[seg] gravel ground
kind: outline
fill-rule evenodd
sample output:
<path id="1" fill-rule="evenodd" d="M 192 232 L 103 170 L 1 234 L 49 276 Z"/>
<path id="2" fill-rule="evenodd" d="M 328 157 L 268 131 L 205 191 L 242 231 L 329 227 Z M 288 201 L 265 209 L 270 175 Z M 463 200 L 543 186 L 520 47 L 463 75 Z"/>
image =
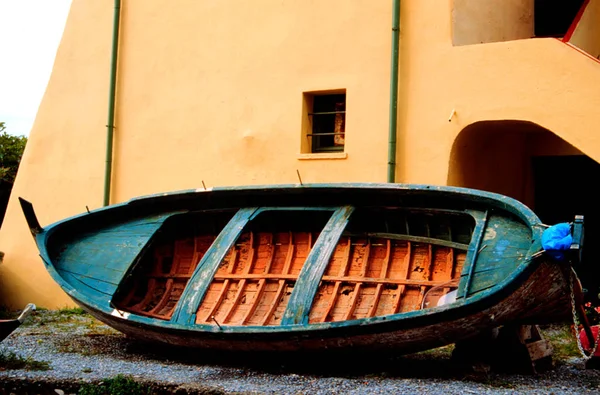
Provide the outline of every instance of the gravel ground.
<path id="1" fill-rule="evenodd" d="M 224 393 L 291 394 L 405 394 L 514 394 L 518 393 L 539 394 L 579 394 L 600 393 L 600 371 L 584 368 L 583 360 L 576 358 L 555 362 L 553 368 L 546 372 L 533 375 L 514 375 L 458 370 L 449 359 L 449 348 L 401 357 L 376 359 L 372 357 L 348 358 L 341 361 L 310 360 L 301 358 L 267 362 L 258 355 L 240 356 L 202 353 L 191 350 L 173 349 L 142 343 L 128 338 L 84 314 L 67 315 L 59 312 L 44 311 L 38 313 L 0 344 L 0 353 L 13 352 L 26 358 L 50 362 L 50 369 L 45 371 L 17 370 L 0 370 L 0 393 L 76 393 L 81 383 L 97 383 L 120 374 L 131 376 L 137 381 L 153 386 L 153 393 L 177 394 Z"/>

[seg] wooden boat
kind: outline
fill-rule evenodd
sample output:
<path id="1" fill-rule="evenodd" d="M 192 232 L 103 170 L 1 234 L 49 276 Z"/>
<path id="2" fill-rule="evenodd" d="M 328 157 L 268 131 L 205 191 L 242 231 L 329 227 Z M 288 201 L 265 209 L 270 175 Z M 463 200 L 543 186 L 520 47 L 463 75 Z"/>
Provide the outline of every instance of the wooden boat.
<path id="1" fill-rule="evenodd" d="M 100 320 L 122 332 L 141 339 L 191 347 L 220 350 L 253 351 L 391 350 L 407 353 L 450 344 L 505 324 L 533 324 L 556 321 L 569 317 L 569 263 L 551 260 L 542 250 L 540 239 L 545 227 L 530 209 L 510 197 L 464 188 L 393 184 L 308 184 L 204 189 L 148 196 L 84 213 L 42 228 L 37 221 L 31 204 L 21 199 L 23 210 L 47 270 L 74 301 Z"/>
<path id="2" fill-rule="evenodd" d="M 17 329 L 36 308 L 35 304 L 29 303 L 21 312 L 17 319 L 6 319 L 0 320 L 0 341 L 2 341 Z"/>

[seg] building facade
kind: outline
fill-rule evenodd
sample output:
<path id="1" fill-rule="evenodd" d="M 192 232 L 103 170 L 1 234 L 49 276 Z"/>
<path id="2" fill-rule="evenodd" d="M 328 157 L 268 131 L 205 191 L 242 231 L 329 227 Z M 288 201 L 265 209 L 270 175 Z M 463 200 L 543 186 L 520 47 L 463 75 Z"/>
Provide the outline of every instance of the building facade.
<path id="1" fill-rule="evenodd" d="M 105 197 L 113 204 L 144 194 L 207 186 L 289 183 L 354 182 L 395 182 L 462 186 L 502 193 L 526 202 L 548 223 L 570 220 L 574 214 L 585 213 L 590 236 L 595 235 L 597 213 L 592 194 L 594 175 L 600 175 L 599 92 L 600 72 L 600 0 L 258 0 L 254 1 L 220 0 L 125 0 L 112 2 L 73 0 L 53 71 L 30 135 L 0 235 L 0 251 L 5 252 L 0 268 L 0 299 L 8 306 L 19 307 L 30 301 L 51 308 L 73 304 L 46 272 L 18 204 L 19 195 L 33 203 L 42 225 L 104 205 Z M 395 3 L 399 8 L 399 49 L 393 50 Z M 115 56 L 115 93 L 110 94 L 111 56 Z M 394 90 L 392 62 L 398 63 L 398 87 Z M 114 99 L 114 124 L 107 127 L 110 103 Z M 118 2 L 118 35 L 114 35 L 115 6 Z M 107 159 L 110 163 L 110 182 L 106 185 Z M 108 130 L 113 130 L 112 144 L 107 144 Z M 398 105 L 390 104 L 396 92 Z"/>

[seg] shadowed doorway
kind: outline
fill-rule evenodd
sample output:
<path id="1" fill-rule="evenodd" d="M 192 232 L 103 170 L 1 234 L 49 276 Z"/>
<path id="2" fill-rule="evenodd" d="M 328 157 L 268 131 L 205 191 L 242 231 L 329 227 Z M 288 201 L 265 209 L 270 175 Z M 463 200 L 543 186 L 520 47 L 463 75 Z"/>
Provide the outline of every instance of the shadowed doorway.
<path id="1" fill-rule="evenodd" d="M 575 215 L 585 215 L 585 240 L 582 264 L 576 269 L 587 291 L 587 300 L 596 300 L 600 289 L 600 252 L 594 245 L 600 234 L 600 209 L 594 191 L 595 180 L 600 179 L 600 165 L 564 140 L 546 129 L 532 122 L 508 120 L 477 122 L 464 128 L 454 142 L 449 162 L 448 185 L 459 186 L 495 192 L 515 198 L 533 209 L 543 222 L 550 225 L 562 222 L 572 222 Z"/>

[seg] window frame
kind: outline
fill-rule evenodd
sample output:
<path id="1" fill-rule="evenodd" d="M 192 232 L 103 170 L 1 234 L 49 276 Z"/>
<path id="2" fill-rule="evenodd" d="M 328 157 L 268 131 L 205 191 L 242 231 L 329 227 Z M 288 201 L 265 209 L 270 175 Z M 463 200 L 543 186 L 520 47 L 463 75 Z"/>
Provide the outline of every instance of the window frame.
<path id="1" fill-rule="evenodd" d="M 344 153 L 346 148 L 346 140 L 345 142 L 346 128 L 347 98 L 346 89 L 337 89 L 333 90 L 317 91 L 303 93 L 303 114 L 302 137 L 301 152 L 304 154 L 319 155 L 336 154 Z M 331 98 L 330 104 L 325 101 L 319 103 L 315 112 L 315 98 Z M 319 138 L 322 136 L 331 136 L 331 144 L 325 143 Z M 340 102 L 335 102 L 335 96 L 343 96 L 343 103 L 339 107 Z M 335 142 L 335 136 L 343 135 L 341 144 Z M 327 122 L 332 124 L 331 130 L 323 131 Z M 330 120 L 323 120 L 316 122 L 317 117 L 330 117 Z M 336 123 L 341 124 L 341 132 L 336 130 L 337 127 Z M 340 117 L 336 117 L 339 113 Z M 332 114 L 334 116 L 331 121 Z"/>

